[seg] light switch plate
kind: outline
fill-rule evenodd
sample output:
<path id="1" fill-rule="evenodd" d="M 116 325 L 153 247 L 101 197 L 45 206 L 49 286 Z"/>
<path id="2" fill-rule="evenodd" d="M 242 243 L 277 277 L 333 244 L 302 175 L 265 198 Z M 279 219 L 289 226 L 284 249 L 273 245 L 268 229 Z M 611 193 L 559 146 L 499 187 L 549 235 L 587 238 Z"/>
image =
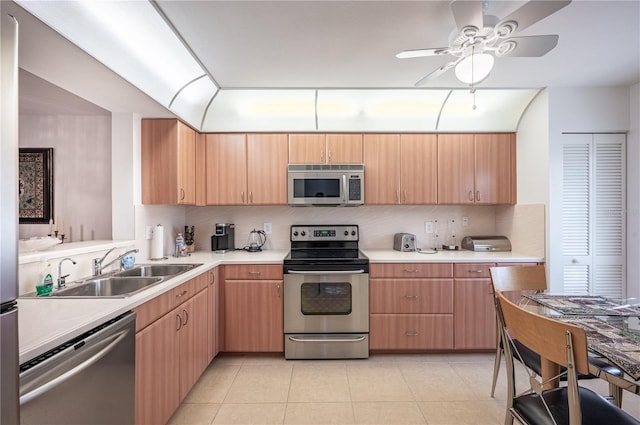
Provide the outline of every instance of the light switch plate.
<path id="1" fill-rule="evenodd" d="M 264 223 L 263 228 L 265 234 L 271 234 L 272 232 L 272 223 Z"/>

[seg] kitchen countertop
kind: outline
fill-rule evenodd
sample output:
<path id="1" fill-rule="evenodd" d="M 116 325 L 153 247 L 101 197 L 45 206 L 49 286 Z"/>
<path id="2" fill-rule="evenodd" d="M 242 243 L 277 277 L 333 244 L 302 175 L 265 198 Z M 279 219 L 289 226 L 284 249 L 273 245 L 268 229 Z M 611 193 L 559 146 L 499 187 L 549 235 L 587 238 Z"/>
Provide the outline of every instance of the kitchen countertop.
<path id="1" fill-rule="evenodd" d="M 122 314 L 210 269 L 222 264 L 281 264 L 288 251 L 269 250 L 256 253 L 241 251 L 219 254 L 205 251 L 193 253 L 189 256 L 180 258 L 170 257 L 160 261 L 140 261 L 139 264 L 203 263 L 202 265 L 138 293 L 125 298 L 81 298 L 18 298 L 19 326 L 19 360 L 20 364 L 30 360 L 105 322 Z"/>
<path id="2" fill-rule="evenodd" d="M 282 264 L 289 250 L 269 250 L 256 253 L 238 251 L 222 254 L 218 254 L 208 251 L 200 251 L 183 258 L 169 257 L 160 261 L 140 261 L 139 264 L 202 263 L 202 265 L 143 291 L 125 298 L 84 298 L 80 299 L 64 298 L 19 298 L 19 352 L 21 364 L 105 322 L 122 314 L 210 269 L 222 264 Z M 507 252 L 493 253 L 465 251 L 439 251 L 434 254 L 423 254 L 415 252 L 402 252 L 391 250 L 379 250 L 363 249 L 362 252 L 374 263 L 415 262 L 542 262 L 544 258 Z"/>
<path id="3" fill-rule="evenodd" d="M 447 251 L 441 250 L 434 253 L 427 253 L 433 251 L 411 252 L 402 252 L 394 250 L 371 250 L 363 249 L 362 251 L 369 259 L 371 263 L 431 262 L 442 263 L 451 263 L 462 262 L 466 263 L 499 262 L 544 262 L 544 258 L 530 255 L 519 254 L 512 252 L 477 252 L 465 250 L 451 251 Z"/>

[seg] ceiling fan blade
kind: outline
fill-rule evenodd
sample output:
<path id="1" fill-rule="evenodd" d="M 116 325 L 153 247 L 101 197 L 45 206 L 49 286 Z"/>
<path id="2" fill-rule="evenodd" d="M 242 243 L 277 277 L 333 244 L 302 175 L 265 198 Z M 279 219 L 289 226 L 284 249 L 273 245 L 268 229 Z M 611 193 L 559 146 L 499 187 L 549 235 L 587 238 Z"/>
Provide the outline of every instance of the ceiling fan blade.
<path id="1" fill-rule="evenodd" d="M 516 22 L 518 27 L 513 30 L 515 31 L 520 31 L 541 20 L 553 14 L 571 3 L 571 0 L 554 1 L 540 0 L 532 0 L 519 8 L 503 19 L 496 25 L 496 29 L 502 27 L 505 23 L 512 22 Z"/>
<path id="2" fill-rule="evenodd" d="M 443 65 L 430 73 L 414 84 L 416 87 L 424 85 L 430 81 L 437 79 L 441 75 L 448 71 L 449 69 L 453 68 L 460 59 L 453 61 Z"/>
<path id="3" fill-rule="evenodd" d="M 449 53 L 449 49 L 445 47 L 440 48 L 432 48 L 424 49 L 406 50 L 396 54 L 396 58 L 409 58 L 424 57 L 441 55 Z"/>
<path id="4" fill-rule="evenodd" d="M 512 37 L 503 41 L 497 45 L 496 56 L 499 57 L 541 57 L 557 46 L 559 35 L 539 35 L 535 36 Z"/>
<path id="5" fill-rule="evenodd" d="M 484 27 L 483 6 L 483 1 L 477 1 L 461 0 L 452 2 L 451 7 L 458 30 L 462 32 L 463 28 L 470 26 L 473 26 L 480 30 Z"/>

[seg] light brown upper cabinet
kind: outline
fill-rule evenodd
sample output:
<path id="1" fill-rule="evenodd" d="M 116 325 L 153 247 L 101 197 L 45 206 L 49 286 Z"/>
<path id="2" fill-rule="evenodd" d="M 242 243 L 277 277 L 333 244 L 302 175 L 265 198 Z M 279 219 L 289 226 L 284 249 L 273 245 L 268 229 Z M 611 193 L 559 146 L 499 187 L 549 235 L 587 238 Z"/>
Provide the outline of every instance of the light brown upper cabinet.
<path id="1" fill-rule="evenodd" d="M 498 134 L 441 134 L 437 136 L 438 162 L 438 204 L 512 204 L 516 203 L 515 136 L 512 132 Z"/>
<path id="2" fill-rule="evenodd" d="M 206 205 L 287 205 L 287 136 L 283 134 L 233 134 L 207 134 L 205 139 L 206 165 Z"/>
<path id="3" fill-rule="evenodd" d="M 313 133 L 311 134 L 289 134 L 289 163 L 331 163 L 335 164 L 348 163 L 363 163 L 362 144 L 362 134 L 321 134 Z"/>
<path id="4" fill-rule="evenodd" d="M 196 131 L 180 121 L 175 119 L 143 119 L 141 125 L 141 187 L 143 204 L 196 204 L 196 180 L 195 167 Z"/>
<path id="5" fill-rule="evenodd" d="M 365 171 L 365 203 L 369 205 L 380 204 L 403 204 L 410 205 L 437 204 L 437 136 L 433 134 L 365 134 L 363 144 Z"/>

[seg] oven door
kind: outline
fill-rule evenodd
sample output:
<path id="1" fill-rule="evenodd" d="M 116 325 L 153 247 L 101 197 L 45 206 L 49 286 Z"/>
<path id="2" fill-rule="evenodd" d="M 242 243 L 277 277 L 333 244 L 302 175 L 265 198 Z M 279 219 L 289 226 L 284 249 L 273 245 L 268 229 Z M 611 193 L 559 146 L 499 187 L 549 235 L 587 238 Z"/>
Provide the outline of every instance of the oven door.
<path id="1" fill-rule="evenodd" d="M 284 333 L 369 333 L 369 293 L 368 274 L 364 270 L 352 271 L 296 271 L 290 270 L 284 276 Z"/>

